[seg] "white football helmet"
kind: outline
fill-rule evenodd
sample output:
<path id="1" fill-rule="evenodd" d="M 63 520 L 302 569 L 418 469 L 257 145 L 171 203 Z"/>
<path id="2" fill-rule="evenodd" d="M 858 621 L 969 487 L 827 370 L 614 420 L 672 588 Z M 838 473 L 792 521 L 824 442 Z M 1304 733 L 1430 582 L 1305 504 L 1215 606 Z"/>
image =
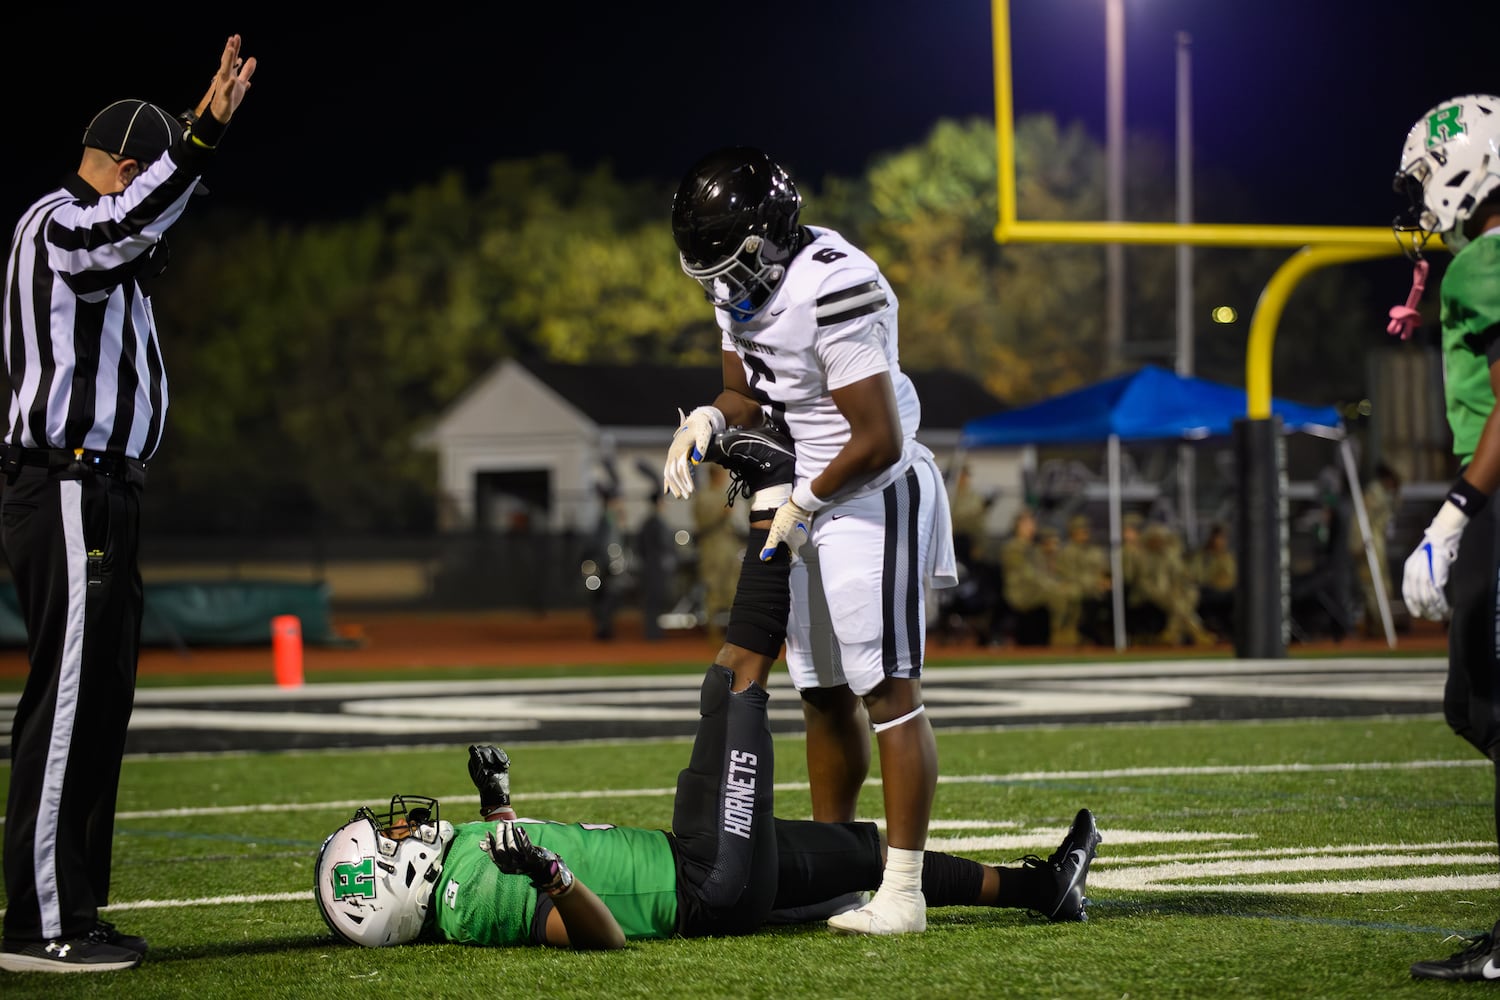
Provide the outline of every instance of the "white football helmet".
<path id="1" fill-rule="evenodd" d="M 1457 251 L 1469 242 L 1462 229 L 1477 205 L 1500 187 L 1500 96 L 1474 94 L 1455 97 L 1432 108 L 1413 125 L 1406 139 L 1395 179 L 1395 190 L 1410 201 L 1407 210 L 1394 221 L 1395 231 L 1419 233 L 1421 242 L 1439 233 L 1450 250 Z"/>
<path id="2" fill-rule="evenodd" d="M 424 926 L 447 845 L 454 839 L 453 824 L 439 819 L 437 800 L 428 797 L 395 795 L 388 813 L 378 814 L 362 806 L 351 821 L 332 833 L 321 847 L 315 865 L 315 897 L 325 921 L 336 935 L 356 945 L 375 947 L 403 944 L 416 938 Z"/>

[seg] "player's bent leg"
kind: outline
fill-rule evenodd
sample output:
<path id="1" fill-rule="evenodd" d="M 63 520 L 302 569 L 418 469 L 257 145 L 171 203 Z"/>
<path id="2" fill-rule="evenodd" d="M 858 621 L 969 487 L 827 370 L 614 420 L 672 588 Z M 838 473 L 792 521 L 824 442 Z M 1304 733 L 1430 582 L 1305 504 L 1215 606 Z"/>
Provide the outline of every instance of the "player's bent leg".
<path id="1" fill-rule="evenodd" d="M 683 933 L 693 935 L 750 933 L 765 921 L 776 894 L 776 842 L 772 812 L 774 759 L 767 717 L 768 692 L 757 684 L 741 692 L 731 692 L 732 671 L 717 665 L 708 669 L 701 690 L 699 724 L 688 767 L 679 774 L 673 817 L 679 876 L 684 890 Z"/>
<path id="2" fill-rule="evenodd" d="M 765 687 L 772 666 L 785 641 L 790 605 L 789 577 L 791 566 L 790 553 L 780 548 L 771 560 L 761 561 L 758 555 L 768 535 L 770 520 L 759 520 L 752 523 L 723 645 L 716 661 L 731 669 L 735 676 L 733 690 L 742 691 L 752 683 Z"/>

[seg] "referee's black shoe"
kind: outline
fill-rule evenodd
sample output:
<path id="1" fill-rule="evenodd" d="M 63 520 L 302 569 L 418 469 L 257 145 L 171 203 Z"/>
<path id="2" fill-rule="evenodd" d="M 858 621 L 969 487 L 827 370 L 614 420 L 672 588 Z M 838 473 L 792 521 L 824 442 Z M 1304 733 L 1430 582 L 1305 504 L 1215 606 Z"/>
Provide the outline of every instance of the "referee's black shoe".
<path id="1" fill-rule="evenodd" d="M 135 968 L 143 960 L 140 953 L 127 948 L 84 937 L 59 939 L 42 942 L 23 942 L 7 940 L 0 944 L 0 968 L 12 972 L 76 973 L 117 971 Z"/>
<path id="2" fill-rule="evenodd" d="M 1466 948 L 1445 959 L 1418 962 L 1411 965 L 1410 973 L 1413 979 L 1434 979 L 1456 981 L 1483 981 L 1500 979 L 1500 944 L 1496 941 L 1500 933 L 1500 922 L 1490 932 L 1476 938 L 1471 938 Z"/>
<path id="3" fill-rule="evenodd" d="M 94 927 L 85 937 L 90 941 L 107 944 L 127 949 L 143 956 L 148 952 L 148 942 L 142 937 L 120 933 L 113 924 L 99 918 Z"/>
<path id="4" fill-rule="evenodd" d="M 789 499 L 795 471 L 795 450 L 791 438 L 777 427 L 767 424 L 759 427 L 749 428 L 738 426 L 730 427 L 710 440 L 705 459 L 727 468 L 731 477 L 731 486 L 725 496 L 730 506 L 738 496 L 751 499 L 752 521 L 756 512 L 777 508 Z"/>

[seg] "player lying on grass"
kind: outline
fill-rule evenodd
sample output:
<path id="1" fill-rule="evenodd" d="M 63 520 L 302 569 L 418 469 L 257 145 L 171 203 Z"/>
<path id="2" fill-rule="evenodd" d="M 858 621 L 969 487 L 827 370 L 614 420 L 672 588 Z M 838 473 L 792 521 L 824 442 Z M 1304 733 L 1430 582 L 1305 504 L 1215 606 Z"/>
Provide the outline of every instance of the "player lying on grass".
<path id="1" fill-rule="evenodd" d="M 679 774 L 671 831 L 515 819 L 509 798 L 508 761 L 495 747 L 471 747 L 469 772 L 480 792 L 483 821 L 455 826 L 441 819 L 435 799 L 397 794 L 384 815 L 364 808 L 325 841 L 315 863 L 315 896 L 324 918 L 337 935 L 358 945 L 381 946 L 428 938 L 481 945 L 542 944 L 592 949 L 621 947 L 627 939 L 744 934 L 796 915 L 828 917 L 828 903 L 875 889 L 881 884 L 886 847 L 875 824 L 779 820 L 772 815 L 773 759 L 765 687 L 753 681 L 736 691 L 736 678 L 765 676 L 786 635 L 790 557 L 784 547 L 768 562 L 758 557 L 766 531 L 791 482 L 792 450 L 773 430 L 735 428 L 715 437 L 706 454 L 735 476 L 730 495 L 750 498 L 752 533 L 723 644 L 702 683 L 699 722 L 688 766 Z M 1086 919 L 1085 882 L 1100 838 L 1091 813 L 1081 809 L 1061 845 L 1046 861 L 1030 856 L 1018 867 L 1001 868 L 927 851 L 920 876 L 927 906 L 985 905 L 1032 910 L 1056 922 Z"/>
<path id="2" fill-rule="evenodd" d="M 365 808 L 327 839 L 317 857 L 315 894 L 320 911 L 335 935 L 353 944 L 375 947 L 425 940 L 487 946 L 544 945 L 582 949 L 620 949 L 628 940 L 752 933 L 790 911 L 815 904 L 880 885 L 885 843 L 875 823 L 825 823 L 774 818 L 771 814 L 772 752 L 764 689 L 730 693 L 731 672 L 711 666 L 702 684 L 699 725 L 689 766 L 679 776 L 672 831 L 587 823 L 561 823 L 535 819 L 448 823 L 434 798 L 397 794 L 384 814 Z M 997 867 L 929 850 L 921 881 L 927 906 L 973 905 L 1028 909 L 1056 922 L 1086 920 L 1086 877 L 1100 839 L 1091 813 L 1084 809 L 1050 859 L 1027 857 L 1016 867 Z M 504 757 L 495 747 L 471 747 L 471 771 L 481 792 L 481 812 L 492 813 L 497 802 L 484 799 L 494 771 L 482 761 Z"/>

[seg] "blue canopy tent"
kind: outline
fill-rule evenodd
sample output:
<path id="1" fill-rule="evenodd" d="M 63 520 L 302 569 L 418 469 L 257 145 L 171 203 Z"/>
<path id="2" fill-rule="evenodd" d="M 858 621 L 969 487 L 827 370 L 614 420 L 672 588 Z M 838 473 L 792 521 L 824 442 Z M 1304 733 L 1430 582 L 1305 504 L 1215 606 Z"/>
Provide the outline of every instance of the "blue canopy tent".
<path id="1" fill-rule="evenodd" d="M 1120 442 L 1198 441 L 1229 436 L 1236 420 L 1247 415 L 1247 395 L 1244 389 L 1149 366 L 1024 407 L 974 419 L 962 426 L 959 449 L 1026 445 L 1107 443 L 1108 451 L 1110 526 L 1116 649 L 1125 647 L 1120 541 Z M 1272 411 L 1287 432 L 1303 432 L 1338 441 L 1346 475 L 1374 579 L 1381 579 L 1354 461 L 1337 410 L 1272 399 Z M 1377 588 L 1388 645 L 1395 646 L 1394 629 L 1384 593 Z"/>

